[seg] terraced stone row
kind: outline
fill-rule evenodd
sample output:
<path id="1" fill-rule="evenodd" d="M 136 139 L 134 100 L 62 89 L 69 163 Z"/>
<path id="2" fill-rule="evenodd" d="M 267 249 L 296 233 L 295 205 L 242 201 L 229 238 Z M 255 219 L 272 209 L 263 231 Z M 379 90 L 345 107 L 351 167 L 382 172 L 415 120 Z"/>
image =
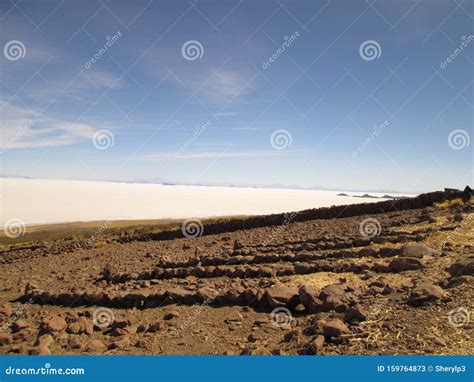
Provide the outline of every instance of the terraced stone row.
<path id="1" fill-rule="evenodd" d="M 269 278 L 294 275 L 299 274 L 306 274 L 322 272 L 331 272 L 335 273 L 348 272 L 359 273 L 370 270 L 377 273 L 402 272 L 400 271 L 419 269 L 423 266 L 419 259 L 403 258 L 396 258 L 388 264 L 383 263 L 369 264 L 365 263 L 359 264 L 353 261 L 346 261 L 342 260 L 337 262 L 332 261 L 320 260 L 312 262 L 276 263 L 271 266 L 263 266 L 241 265 L 233 267 L 231 266 L 201 266 L 181 268 L 173 268 L 167 269 L 159 268 L 139 274 L 131 274 L 127 273 L 119 274 L 110 274 L 105 271 L 103 275 L 106 281 L 114 283 L 122 283 L 135 280 L 159 280 L 179 278 L 186 278 L 192 276 L 199 278 L 214 278 L 221 277 L 246 279 L 247 278 L 261 278 L 265 277 Z"/>
<path id="2" fill-rule="evenodd" d="M 400 234 L 397 232 L 396 234 L 387 236 L 380 236 L 370 239 L 361 239 L 361 238 L 352 240 L 335 242 L 333 241 L 329 241 L 324 244 L 320 244 L 319 239 L 310 240 L 306 240 L 303 242 L 292 242 L 262 246 L 260 244 L 252 248 L 246 248 L 233 251 L 231 255 L 247 255 L 252 253 L 252 249 L 256 250 L 261 253 L 267 253 L 285 249 L 290 250 L 294 252 L 308 250 L 322 250 L 345 249 L 356 247 L 364 247 L 370 245 L 371 242 L 380 244 L 387 243 L 394 243 L 407 242 L 411 241 L 416 242 L 423 241 L 429 234 L 429 232 L 425 232 L 416 234 Z"/>
<path id="3" fill-rule="evenodd" d="M 250 264 L 271 264 L 281 262 L 287 262 L 291 263 L 309 261 L 329 259 L 343 259 L 366 257 L 392 257 L 399 254 L 400 249 L 388 247 L 385 247 L 378 250 L 371 248 L 364 248 L 356 252 L 347 250 L 331 252 L 321 253 L 308 252 L 295 254 L 291 253 L 282 254 L 274 253 L 251 255 L 242 255 L 232 256 L 225 254 L 214 256 L 195 257 L 180 261 L 175 261 L 167 259 L 163 259 L 157 264 L 157 268 L 169 269 L 190 267 L 205 266 L 233 265 Z"/>
<path id="4" fill-rule="evenodd" d="M 281 284 L 274 285 L 268 288 L 245 288 L 239 285 L 234 286 L 221 290 L 217 290 L 210 287 L 204 287 L 194 291 L 177 287 L 169 289 L 159 289 L 129 293 L 116 294 L 97 291 L 93 292 L 86 291 L 80 292 L 69 291 L 54 293 L 42 290 L 29 283 L 25 289 L 24 300 L 32 303 L 65 306 L 100 306 L 118 308 L 137 308 L 141 309 L 154 308 L 170 304 L 178 304 L 187 305 L 204 304 L 212 306 L 247 306 L 270 311 L 279 307 L 294 309 L 300 304 L 304 305 L 306 313 L 335 310 L 339 312 L 345 311 L 358 302 L 361 292 L 342 284 L 331 284 L 320 290 L 311 286 L 292 287 Z"/>

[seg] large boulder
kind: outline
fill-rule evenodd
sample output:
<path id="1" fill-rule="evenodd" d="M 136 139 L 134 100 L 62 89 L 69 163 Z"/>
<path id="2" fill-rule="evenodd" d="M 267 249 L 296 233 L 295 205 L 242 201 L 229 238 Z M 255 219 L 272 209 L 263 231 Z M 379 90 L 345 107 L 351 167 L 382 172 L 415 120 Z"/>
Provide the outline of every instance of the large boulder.
<path id="1" fill-rule="evenodd" d="M 470 258 L 464 259 L 456 262 L 451 265 L 447 270 L 450 274 L 453 277 L 463 275 L 474 275 L 474 258 Z"/>
<path id="2" fill-rule="evenodd" d="M 400 249 L 396 248 L 388 247 L 384 247 L 379 249 L 379 256 L 383 258 L 388 257 L 392 257 L 396 256 L 400 253 Z"/>
<path id="3" fill-rule="evenodd" d="M 317 288 L 308 285 L 304 285 L 299 288 L 299 297 L 300 301 L 305 307 L 308 313 L 312 314 L 321 311 L 321 306 L 322 308 L 323 302 L 319 298 L 321 291 Z"/>
<path id="4" fill-rule="evenodd" d="M 297 287 L 293 287 L 281 284 L 270 287 L 266 292 L 265 297 L 266 301 L 271 308 L 286 307 L 291 309 L 297 306 L 299 302 L 299 292 Z"/>
<path id="5" fill-rule="evenodd" d="M 337 312 L 342 312 L 347 311 L 348 308 L 356 303 L 357 299 L 354 293 L 345 286 L 341 284 L 331 284 L 324 287 L 321 291 L 319 298 L 323 303 L 320 310 L 327 311 L 333 310 Z"/>
<path id="6" fill-rule="evenodd" d="M 418 259 L 417 258 L 405 257 L 397 257 L 390 262 L 389 267 L 392 272 L 398 273 L 403 271 L 414 270 L 420 269 L 424 267 L 422 262 Z"/>
<path id="7" fill-rule="evenodd" d="M 401 257 L 417 258 L 420 259 L 426 256 L 428 256 L 439 255 L 439 251 L 437 251 L 434 249 L 426 246 L 422 244 L 407 244 L 402 247 L 401 252 L 399 255 Z"/>
<path id="8" fill-rule="evenodd" d="M 412 306 L 420 306 L 434 302 L 441 299 L 445 297 L 446 293 L 440 286 L 435 285 L 428 281 L 423 281 L 415 286 L 411 291 L 408 300 L 408 304 Z"/>

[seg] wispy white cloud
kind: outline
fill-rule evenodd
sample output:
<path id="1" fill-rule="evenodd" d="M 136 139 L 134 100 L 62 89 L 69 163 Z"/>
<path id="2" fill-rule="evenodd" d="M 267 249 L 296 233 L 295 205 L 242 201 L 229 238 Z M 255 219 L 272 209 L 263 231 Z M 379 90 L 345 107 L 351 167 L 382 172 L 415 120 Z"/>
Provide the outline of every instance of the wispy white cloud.
<path id="1" fill-rule="evenodd" d="M 236 116 L 240 113 L 234 112 L 219 112 L 213 115 L 217 118 L 222 117 L 229 117 Z"/>
<path id="2" fill-rule="evenodd" d="M 271 127 L 255 126 L 238 126 L 237 127 L 233 127 L 229 128 L 232 130 L 243 131 L 264 131 L 273 129 Z"/>
<path id="3" fill-rule="evenodd" d="M 278 151 L 280 150 L 257 150 L 253 151 L 242 152 L 238 151 L 220 151 L 198 152 L 177 152 L 167 151 L 139 156 L 132 158 L 133 160 L 150 161 L 169 158 L 176 159 L 197 159 L 220 158 L 244 158 L 267 157 L 280 156 L 284 153 L 286 154 L 294 152 L 290 150 Z"/>
<path id="4" fill-rule="evenodd" d="M 94 133 L 93 127 L 84 123 L 67 121 L 46 116 L 41 116 L 39 112 L 33 109 L 15 105 L 0 99 L 0 112 L 2 115 L 2 126 L 0 140 L 0 147 L 3 149 L 16 149 L 71 145 L 92 137 Z"/>
<path id="5" fill-rule="evenodd" d="M 245 84 L 250 80 L 244 72 L 233 69 L 223 68 L 208 77 L 201 90 L 209 97 L 213 99 L 222 100 L 222 96 L 227 101 L 246 94 L 250 91 L 251 87 Z"/>
<path id="6" fill-rule="evenodd" d="M 89 82 L 89 86 L 82 81 L 80 81 L 74 86 L 79 89 L 83 89 L 85 88 L 90 89 L 90 84 L 91 85 L 98 89 L 117 89 L 122 88 L 124 84 L 124 79 L 110 72 L 94 70 L 95 71 L 82 71 L 80 80 L 86 78 Z"/>

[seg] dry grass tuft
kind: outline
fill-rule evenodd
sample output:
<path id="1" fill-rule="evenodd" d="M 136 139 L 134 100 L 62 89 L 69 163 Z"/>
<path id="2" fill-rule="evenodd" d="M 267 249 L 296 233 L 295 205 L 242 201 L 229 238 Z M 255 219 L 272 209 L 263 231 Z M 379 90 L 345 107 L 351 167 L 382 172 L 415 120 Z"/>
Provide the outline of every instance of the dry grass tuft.
<path id="1" fill-rule="evenodd" d="M 434 207 L 441 208 L 439 209 L 444 209 L 451 208 L 457 206 L 464 206 L 464 201 L 460 198 L 454 198 L 456 199 L 449 200 L 439 203 L 434 203 Z"/>

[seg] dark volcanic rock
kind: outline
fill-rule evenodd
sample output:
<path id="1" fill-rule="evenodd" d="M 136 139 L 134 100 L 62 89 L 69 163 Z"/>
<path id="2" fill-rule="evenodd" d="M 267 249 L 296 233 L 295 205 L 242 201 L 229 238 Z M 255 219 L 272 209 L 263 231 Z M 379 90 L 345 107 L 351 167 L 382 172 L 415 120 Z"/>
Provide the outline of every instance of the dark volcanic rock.
<path id="1" fill-rule="evenodd" d="M 321 291 L 319 298 L 323 303 L 321 307 L 323 311 L 335 310 L 337 312 L 343 312 L 347 310 L 349 306 L 354 305 L 357 301 L 356 297 L 353 293 L 346 289 L 345 285 L 339 284 L 331 284 L 324 287 Z"/>
<path id="2" fill-rule="evenodd" d="M 61 317 L 57 316 L 52 318 L 48 319 L 43 322 L 43 327 L 45 331 L 49 333 L 54 332 L 60 332 L 66 329 L 67 325 L 66 321 Z"/>
<path id="3" fill-rule="evenodd" d="M 12 336 L 6 333 L 0 333 L 0 346 L 2 346 L 10 344 L 12 341 Z"/>
<path id="4" fill-rule="evenodd" d="M 473 284 L 474 286 L 474 276 L 464 275 L 460 276 L 457 276 L 450 279 L 447 283 L 446 288 L 454 288 L 461 285 L 466 284 Z"/>
<path id="5" fill-rule="evenodd" d="M 106 348 L 106 347 L 101 341 L 94 339 L 87 344 L 86 351 L 91 352 L 101 352 L 105 350 Z"/>
<path id="6" fill-rule="evenodd" d="M 43 345 L 38 346 L 34 347 L 33 347 L 28 350 L 28 354 L 31 355 L 51 355 L 49 348 Z"/>
<path id="7" fill-rule="evenodd" d="M 431 248 L 421 244 L 409 244 L 402 247 L 401 252 L 399 256 L 402 257 L 406 257 L 422 259 L 425 256 L 439 255 L 439 251 L 437 251 Z"/>
<path id="8" fill-rule="evenodd" d="M 436 285 L 435 285 L 428 281 L 423 281 L 414 287 L 411 291 L 408 300 L 408 304 L 414 306 L 420 306 L 426 304 L 431 303 L 444 297 L 446 293 L 443 289 Z"/>
<path id="9" fill-rule="evenodd" d="M 382 257 L 392 257 L 396 256 L 400 253 L 400 249 L 397 248 L 385 247 L 384 248 L 380 248 L 379 252 L 379 256 Z"/>
<path id="10" fill-rule="evenodd" d="M 325 340 L 324 336 L 320 335 L 318 335 L 308 346 L 308 353 L 316 355 L 316 354 L 320 354 L 320 353 L 323 348 Z"/>
<path id="11" fill-rule="evenodd" d="M 423 266 L 422 262 L 418 259 L 417 258 L 405 257 L 399 257 L 394 259 L 390 262 L 389 267 L 391 271 L 396 273 L 404 271 L 421 269 Z"/>
<path id="12" fill-rule="evenodd" d="M 29 323 L 22 320 L 16 320 L 12 325 L 12 332 L 17 332 L 30 327 L 30 325 Z"/>
<path id="13" fill-rule="evenodd" d="M 293 308 L 297 306 L 299 302 L 299 293 L 297 287 L 291 287 L 283 285 L 278 285 L 268 288 L 265 295 L 266 301 L 271 308 L 284 307 Z"/>
<path id="14" fill-rule="evenodd" d="M 299 288 L 299 298 L 301 302 L 305 307 L 308 313 L 316 313 L 320 311 L 323 303 L 319 298 L 321 291 L 313 286 L 304 285 Z"/>
<path id="15" fill-rule="evenodd" d="M 343 334 L 350 334 L 352 333 L 350 329 L 340 320 L 339 319 L 335 319 L 335 320 L 328 321 L 323 327 L 324 334 L 327 336 L 332 337 L 337 337 Z"/>
<path id="16" fill-rule="evenodd" d="M 451 265 L 447 270 L 450 274 L 453 277 L 463 275 L 474 275 L 474 258 L 468 258 L 456 262 Z"/>

